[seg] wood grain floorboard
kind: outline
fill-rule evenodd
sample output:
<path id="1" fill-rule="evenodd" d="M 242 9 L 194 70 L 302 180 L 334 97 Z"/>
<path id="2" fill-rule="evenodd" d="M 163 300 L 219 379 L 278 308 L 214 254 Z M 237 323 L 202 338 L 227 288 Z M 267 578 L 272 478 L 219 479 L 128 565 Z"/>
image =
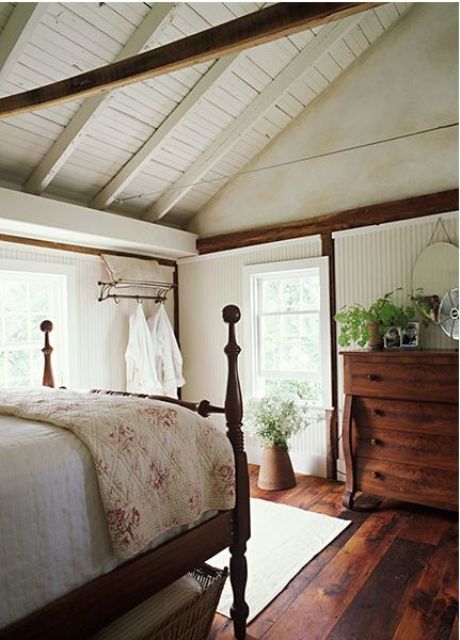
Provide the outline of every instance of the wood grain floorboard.
<path id="1" fill-rule="evenodd" d="M 413 583 L 422 569 L 432 550 L 430 546 L 398 538 L 393 543 L 381 560 L 366 583 L 353 600 L 332 631 L 327 637 L 327 640 L 360 640 L 367 636 L 377 640 L 386 640 L 392 637 L 397 622 L 397 618 L 406 591 Z M 385 611 L 385 616 L 381 615 L 381 611 Z"/>
<path id="2" fill-rule="evenodd" d="M 458 640 L 458 533 L 457 514 L 417 506 L 395 501 L 357 498 L 357 511 L 347 511 L 341 504 L 343 484 L 314 477 L 297 475 L 297 486 L 289 491 L 270 492 L 257 489 L 257 467 L 250 465 L 251 496 L 350 520 L 352 524 L 314 559 L 308 563 L 276 598 L 248 627 L 248 640 Z M 217 613 L 208 640 L 232 640 L 234 636 L 231 621 Z"/>
<path id="3" fill-rule="evenodd" d="M 454 623 L 458 607 L 458 532 L 457 527 L 450 527 L 441 540 L 439 545 L 435 547 L 428 562 L 419 577 L 407 606 L 404 611 L 394 635 L 394 640 L 417 640 L 422 638 L 449 639 L 450 631 Z"/>

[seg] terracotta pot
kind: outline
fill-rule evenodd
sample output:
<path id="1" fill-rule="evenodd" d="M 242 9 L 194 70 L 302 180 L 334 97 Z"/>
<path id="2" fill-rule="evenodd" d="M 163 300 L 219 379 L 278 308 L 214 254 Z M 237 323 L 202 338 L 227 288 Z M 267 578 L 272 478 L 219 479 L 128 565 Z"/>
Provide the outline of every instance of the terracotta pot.
<path id="1" fill-rule="evenodd" d="M 383 350 L 383 338 L 379 331 L 379 325 L 373 322 L 369 322 L 368 325 L 369 338 L 368 339 L 368 349 L 372 351 L 375 350 Z"/>
<path id="2" fill-rule="evenodd" d="M 296 481 L 288 450 L 280 446 L 271 446 L 263 449 L 262 458 L 258 478 L 258 487 L 265 490 L 281 490 L 290 488 L 296 485 Z"/>

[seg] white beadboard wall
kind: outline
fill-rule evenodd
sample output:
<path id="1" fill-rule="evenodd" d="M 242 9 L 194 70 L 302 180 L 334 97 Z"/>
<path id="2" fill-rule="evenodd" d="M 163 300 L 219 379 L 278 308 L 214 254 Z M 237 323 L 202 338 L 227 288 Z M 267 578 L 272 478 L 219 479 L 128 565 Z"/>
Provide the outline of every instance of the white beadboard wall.
<path id="1" fill-rule="evenodd" d="M 222 320 L 222 308 L 227 304 L 236 304 L 241 308 L 242 318 L 237 327 L 237 340 L 243 348 L 239 363 L 243 394 L 245 385 L 245 365 L 244 336 L 248 318 L 243 299 L 243 268 L 248 265 L 317 257 L 321 255 L 321 244 L 318 237 L 313 237 L 209 255 L 179 260 L 179 317 L 181 349 L 184 357 L 184 374 L 187 382 L 183 390 L 183 398 L 190 400 L 208 399 L 218 404 L 222 404 L 225 396 L 226 372 L 226 358 L 222 350 L 227 340 L 226 326 Z M 326 464 L 326 432 L 324 422 L 313 421 L 308 429 L 293 440 L 291 454 L 296 470 L 325 476 Z M 249 462 L 259 462 L 260 450 L 255 440 L 248 437 L 246 444 Z"/>
<path id="2" fill-rule="evenodd" d="M 357 303 L 367 306 L 387 292 L 402 288 L 394 297 L 401 303 L 406 304 L 411 291 L 412 269 L 417 258 L 428 244 L 436 228 L 433 241 L 446 241 L 446 237 L 439 224 L 436 229 L 437 220 L 442 217 L 447 232 L 452 242 L 458 246 L 458 212 L 443 215 L 368 228 L 351 232 L 343 232 L 335 234 L 336 282 L 336 302 L 338 310 L 341 306 Z M 422 348 L 443 349 L 451 349 L 458 348 L 458 342 L 451 339 L 439 328 L 433 325 L 426 327 L 420 324 Z M 343 404 L 343 368 L 342 357 L 338 357 L 338 393 L 340 417 Z M 340 458 L 338 467 L 343 478 L 343 468 L 341 444 L 340 439 Z"/>
<path id="3" fill-rule="evenodd" d="M 187 383 L 182 393 L 185 399 L 198 400 L 204 397 L 218 403 L 222 402 L 225 393 L 226 363 L 222 350 L 226 340 L 226 330 L 221 318 L 221 308 L 230 302 L 239 305 L 242 311 L 242 319 L 237 328 L 238 340 L 243 349 L 240 359 L 240 367 L 243 390 L 245 374 L 244 347 L 245 324 L 247 316 L 243 298 L 243 266 L 254 264 L 320 256 L 321 250 L 319 238 L 315 237 L 179 260 L 180 333 Z M 411 290 L 411 272 L 416 259 L 431 239 L 438 216 L 400 223 L 384 225 L 335 234 L 337 306 L 358 302 L 367 305 L 384 293 L 402 287 L 396 298 L 404 302 Z M 325 475 L 326 438 L 324 425 L 313 425 L 292 442 L 292 458 L 296 470 Z M 444 336 L 439 328 L 432 326 L 422 329 L 422 345 L 426 348 L 456 348 L 458 344 Z M 442 216 L 451 240 L 458 245 L 458 223 L 456 213 Z M 260 451 L 254 440 L 248 439 L 247 448 L 249 460 L 257 463 Z M 342 363 L 339 357 L 339 409 L 342 404 Z M 438 227 L 434 240 L 445 240 L 442 230 Z"/>
<path id="4" fill-rule="evenodd" d="M 69 323 L 74 329 L 70 336 L 69 344 L 71 366 L 68 380 L 55 379 L 56 386 L 63 384 L 73 388 L 107 388 L 121 390 L 126 389 L 126 372 L 124 355 L 128 338 L 128 317 L 135 309 L 137 302 L 129 300 L 122 300 L 116 305 L 113 300 L 98 302 L 98 281 L 106 279 L 107 275 L 100 259 L 96 256 L 60 251 L 5 242 L 0 242 L 0 260 L 17 261 L 25 261 L 33 263 L 33 270 L 37 272 L 52 265 L 71 267 L 73 282 L 73 299 L 70 306 L 74 314 Z M 166 307 L 171 319 L 174 307 L 171 294 Z M 143 303 L 147 318 L 151 310 L 151 303 Z M 50 341 L 56 352 L 59 348 L 51 333 Z"/>

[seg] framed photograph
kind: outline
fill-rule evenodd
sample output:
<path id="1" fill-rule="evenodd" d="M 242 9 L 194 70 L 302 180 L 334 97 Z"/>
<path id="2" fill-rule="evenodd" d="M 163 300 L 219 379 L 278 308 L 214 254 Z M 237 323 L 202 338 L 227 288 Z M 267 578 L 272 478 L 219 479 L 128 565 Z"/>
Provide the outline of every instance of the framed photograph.
<path id="1" fill-rule="evenodd" d="M 410 348 L 417 348 L 419 345 L 419 322 L 410 322 L 407 326 L 401 329 L 401 346 L 403 349 Z"/>
<path id="2" fill-rule="evenodd" d="M 388 350 L 395 349 L 400 349 L 402 343 L 401 328 L 399 327 L 393 326 L 389 327 L 383 337 L 384 345 L 384 349 Z"/>

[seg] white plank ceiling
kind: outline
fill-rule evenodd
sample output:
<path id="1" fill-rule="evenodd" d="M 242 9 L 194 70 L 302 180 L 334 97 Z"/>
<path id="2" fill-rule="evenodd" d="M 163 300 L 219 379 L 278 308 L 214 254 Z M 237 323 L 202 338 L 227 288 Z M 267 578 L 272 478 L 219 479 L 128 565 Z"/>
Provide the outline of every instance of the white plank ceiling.
<path id="1" fill-rule="evenodd" d="M 309 30 L 212 62 L 201 64 L 112 92 L 5 119 L 0 121 L 0 183 L 47 197 L 55 197 L 130 216 L 186 228 L 191 218 L 233 177 L 321 94 L 330 84 L 408 10 L 410 3 L 387 3 L 369 11 L 322 27 Z M 89 70 L 184 37 L 262 8 L 265 4 L 249 2 L 207 3 L 41 3 L 37 6 L 0 2 L 0 62 L 0 97 L 13 94 Z"/>

